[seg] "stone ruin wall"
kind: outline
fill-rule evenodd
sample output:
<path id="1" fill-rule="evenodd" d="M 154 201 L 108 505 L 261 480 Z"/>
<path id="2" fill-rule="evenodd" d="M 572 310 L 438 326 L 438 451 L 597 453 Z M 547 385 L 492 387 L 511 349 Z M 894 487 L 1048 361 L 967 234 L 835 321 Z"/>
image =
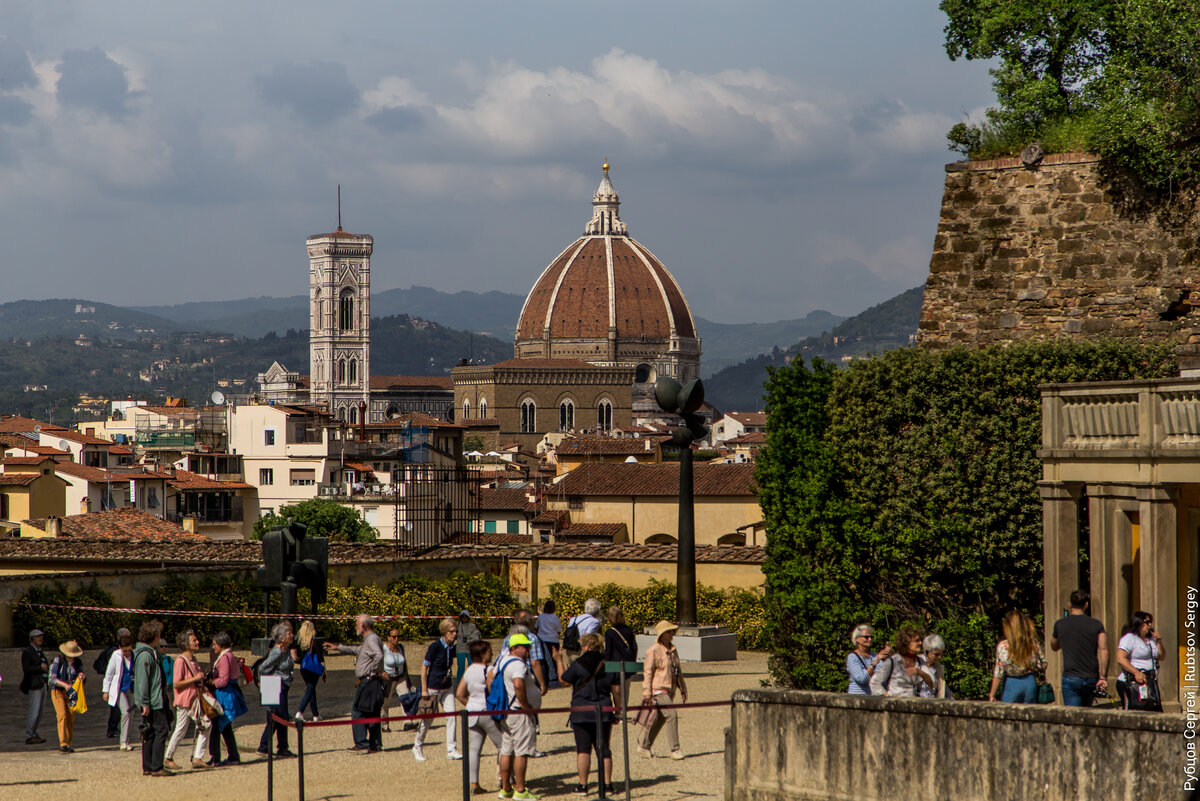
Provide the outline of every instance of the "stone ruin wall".
<path id="1" fill-rule="evenodd" d="M 933 349 L 1063 337 L 1083 339 L 1126 337 L 1174 343 L 1183 369 L 1200 368 L 1200 311 L 1191 311 L 1200 301 L 1200 274 L 1196 267 L 1200 218 L 1193 209 L 1183 225 L 1165 227 L 1156 216 L 1126 212 L 1115 203 L 1100 174 L 1098 160 L 1088 153 L 1047 155 L 1039 165 L 1026 169 L 1017 158 L 949 164 L 917 338 L 918 346 Z"/>

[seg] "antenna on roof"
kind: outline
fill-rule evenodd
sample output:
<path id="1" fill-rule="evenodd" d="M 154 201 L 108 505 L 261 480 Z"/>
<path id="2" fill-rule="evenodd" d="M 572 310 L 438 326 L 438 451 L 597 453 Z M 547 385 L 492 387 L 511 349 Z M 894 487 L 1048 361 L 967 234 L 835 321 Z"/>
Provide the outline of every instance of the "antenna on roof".
<path id="1" fill-rule="evenodd" d="M 342 232 L 341 205 L 340 182 L 337 188 L 337 203 L 338 225 L 337 230 Z"/>

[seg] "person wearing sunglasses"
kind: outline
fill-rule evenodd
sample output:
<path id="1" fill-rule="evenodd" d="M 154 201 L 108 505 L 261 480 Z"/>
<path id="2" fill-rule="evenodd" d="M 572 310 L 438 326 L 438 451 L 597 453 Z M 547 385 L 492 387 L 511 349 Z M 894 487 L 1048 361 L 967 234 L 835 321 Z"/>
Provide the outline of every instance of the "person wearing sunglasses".
<path id="1" fill-rule="evenodd" d="M 852 631 L 851 640 L 854 648 L 846 657 L 846 669 L 849 679 L 848 694 L 871 695 L 870 683 L 879 662 L 888 659 L 892 653 L 891 647 L 887 646 L 879 653 L 872 652 L 873 628 L 866 624 L 860 624 Z"/>

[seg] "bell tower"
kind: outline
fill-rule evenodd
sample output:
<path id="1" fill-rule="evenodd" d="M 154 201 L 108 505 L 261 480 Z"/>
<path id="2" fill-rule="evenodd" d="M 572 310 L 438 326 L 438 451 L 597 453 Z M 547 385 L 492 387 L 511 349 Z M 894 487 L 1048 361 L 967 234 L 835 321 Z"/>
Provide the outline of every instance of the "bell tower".
<path id="1" fill-rule="evenodd" d="M 325 406 L 334 418 L 349 423 L 360 423 L 360 404 L 370 405 L 369 347 L 370 343 L 370 261 L 373 249 L 373 236 L 348 233 L 342 229 L 339 186 L 338 226 L 335 232 L 309 236 L 306 241 L 310 267 L 310 397 L 314 405 Z"/>

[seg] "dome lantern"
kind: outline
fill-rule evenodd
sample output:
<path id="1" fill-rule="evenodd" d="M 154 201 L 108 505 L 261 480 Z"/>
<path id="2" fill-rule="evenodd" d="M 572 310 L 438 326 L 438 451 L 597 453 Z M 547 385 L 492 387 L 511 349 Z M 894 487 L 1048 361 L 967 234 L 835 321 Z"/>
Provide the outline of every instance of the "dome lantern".
<path id="1" fill-rule="evenodd" d="M 619 196 L 612 184 L 609 177 L 609 165 L 606 158 L 603 165 L 603 177 L 593 197 L 593 217 L 585 227 L 585 235 L 618 235 L 623 236 L 627 234 L 627 226 L 619 218 Z"/>

